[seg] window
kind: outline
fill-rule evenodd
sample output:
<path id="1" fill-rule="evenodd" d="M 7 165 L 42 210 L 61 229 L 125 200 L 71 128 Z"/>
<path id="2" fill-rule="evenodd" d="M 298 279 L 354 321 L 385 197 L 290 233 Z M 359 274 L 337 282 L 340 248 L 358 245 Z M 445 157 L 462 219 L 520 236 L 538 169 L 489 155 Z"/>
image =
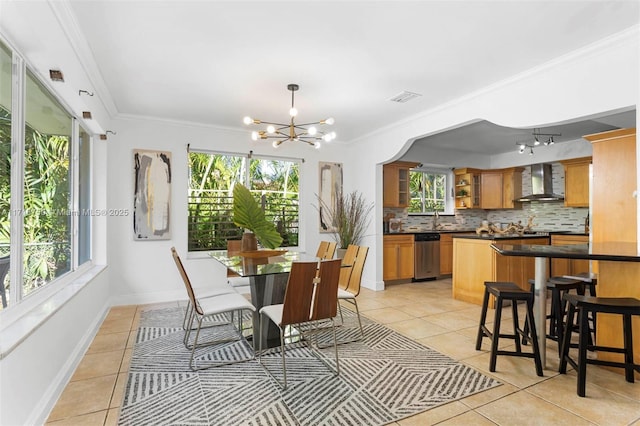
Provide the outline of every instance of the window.
<path id="1" fill-rule="evenodd" d="M 447 186 L 449 185 L 448 172 L 443 171 L 425 170 L 410 170 L 410 194 L 411 198 L 408 213 L 432 213 L 436 212 L 443 213 L 450 213 L 450 201 L 447 196 Z"/>
<path id="2" fill-rule="evenodd" d="M 240 182 L 253 192 L 265 211 L 265 216 L 273 222 L 283 238 L 283 246 L 298 246 L 299 191 L 299 161 L 218 153 L 189 152 L 188 236 L 189 251 L 200 251 L 226 248 L 226 239 L 240 239 L 243 231 L 232 222 L 233 184 Z"/>
<path id="3" fill-rule="evenodd" d="M 91 137 L 34 74 L 26 68 L 22 59 L 0 42 L 0 258 L 10 256 L 10 269 L 5 276 L 0 259 L 0 269 L 2 305 L 0 309 L 6 309 L 91 259 L 90 170 L 90 149 Z M 17 110 L 25 113 L 11 113 L 12 104 Z M 19 153 L 19 158 L 11 158 L 12 154 Z M 21 166 L 11 168 L 12 163 Z"/>
<path id="4" fill-rule="evenodd" d="M 71 269 L 71 251 L 70 176 L 70 145 L 72 124 L 72 118 L 40 84 L 31 72 L 27 72 L 26 89 L 24 158 L 23 221 L 23 259 L 25 266 L 23 276 L 23 295 L 26 295 Z"/>
<path id="5" fill-rule="evenodd" d="M 12 53 L 0 43 L 0 296 L 1 302 L 0 309 L 6 308 L 10 302 L 9 274 L 10 268 L 9 262 L 11 226 L 10 206 L 11 200 L 11 139 L 12 135 L 11 110 L 12 89 L 11 85 L 12 79 Z"/>

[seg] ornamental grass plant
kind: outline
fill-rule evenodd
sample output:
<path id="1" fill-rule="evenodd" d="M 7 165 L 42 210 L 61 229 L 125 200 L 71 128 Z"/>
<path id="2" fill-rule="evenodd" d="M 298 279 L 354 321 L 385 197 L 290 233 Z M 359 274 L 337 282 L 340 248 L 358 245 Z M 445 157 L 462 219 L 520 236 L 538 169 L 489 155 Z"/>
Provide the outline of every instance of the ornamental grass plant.
<path id="1" fill-rule="evenodd" d="M 371 220 L 370 216 L 374 206 L 374 203 L 367 203 L 363 195 L 359 191 L 355 190 L 353 192 L 345 194 L 342 192 L 337 193 L 334 205 L 332 207 L 319 198 L 320 207 L 328 222 L 333 228 L 334 236 L 339 248 L 346 249 L 350 244 L 359 245 L 365 235 L 365 232 Z"/>

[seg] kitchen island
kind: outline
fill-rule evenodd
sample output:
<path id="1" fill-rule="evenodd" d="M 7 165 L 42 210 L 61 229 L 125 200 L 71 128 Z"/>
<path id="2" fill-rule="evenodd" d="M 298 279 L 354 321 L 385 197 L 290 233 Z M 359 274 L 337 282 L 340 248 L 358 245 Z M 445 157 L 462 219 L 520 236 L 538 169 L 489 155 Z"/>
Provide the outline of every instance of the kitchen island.
<path id="1" fill-rule="evenodd" d="M 599 260 L 598 297 L 627 297 L 640 298 L 640 287 L 637 282 L 637 278 L 640 274 L 640 249 L 636 243 L 626 242 L 606 242 L 558 246 L 542 246 L 510 241 L 499 241 L 491 247 L 504 258 L 522 258 L 535 259 L 535 293 L 534 314 L 537 330 L 544 329 L 546 318 L 546 282 L 548 275 L 548 258 Z M 596 329 L 596 341 L 598 345 L 622 347 L 622 325 L 619 315 L 599 314 Z M 621 361 L 622 354 L 600 352 L 597 357 L 604 360 Z M 538 333 L 542 361 L 544 368 L 546 339 L 544 333 Z M 634 347 L 634 358 L 636 363 L 640 362 L 640 340 L 636 338 L 633 343 Z M 637 336 L 640 329 L 640 318 L 633 317 L 633 332 Z"/>
<path id="2" fill-rule="evenodd" d="M 483 300 L 485 281 L 508 281 L 513 282 L 524 289 L 529 289 L 528 279 L 534 278 L 535 271 L 534 258 L 501 256 L 491 248 L 492 244 L 497 243 L 539 245 L 549 245 L 549 238 L 547 234 L 504 235 L 472 234 L 453 234 L 453 260 L 452 293 L 454 299 L 481 305 Z M 489 307 L 494 308 L 494 301 L 492 297 Z"/>

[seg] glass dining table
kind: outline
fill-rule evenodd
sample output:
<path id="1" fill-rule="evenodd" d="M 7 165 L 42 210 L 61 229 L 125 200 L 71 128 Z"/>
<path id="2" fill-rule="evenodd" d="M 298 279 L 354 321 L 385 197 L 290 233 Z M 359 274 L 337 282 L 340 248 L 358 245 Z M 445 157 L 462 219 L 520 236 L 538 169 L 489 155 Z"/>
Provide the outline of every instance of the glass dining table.
<path id="1" fill-rule="evenodd" d="M 258 339 L 262 339 L 262 348 L 268 348 L 280 345 L 279 329 L 271 322 L 259 333 L 255 332 L 260 329 L 260 319 L 259 310 L 264 306 L 283 303 L 290 270 L 293 262 L 300 261 L 310 262 L 319 260 L 315 256 L 297 252 L 282 250 L 261 250 L 239 254 L 228 255 L 227 250 L 217 250 L 210 253 L 211 257 L 221 263 L 230 271 L 240 276 L 249 278 L 251 296 L 251 300 L 256 309 L 253 315 L 252 323 L 253 327 L 253 334 L 251 338 L 255 351 L 260 347 Z"/>

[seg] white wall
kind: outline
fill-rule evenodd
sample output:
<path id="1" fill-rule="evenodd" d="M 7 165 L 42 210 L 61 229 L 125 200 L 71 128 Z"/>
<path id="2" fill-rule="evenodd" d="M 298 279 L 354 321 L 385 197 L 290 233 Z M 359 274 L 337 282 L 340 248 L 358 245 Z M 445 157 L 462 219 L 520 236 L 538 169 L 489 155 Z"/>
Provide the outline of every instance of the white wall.
<path id="1" fill-rule="evenodd" d="M 242 131 L 146 120 L 115 120 L 113 126 L 117 133 L 109 145 L 107 160 L 110 165 L 108 172 L 109 189 L 107 195 L 107 208 L 132 210 L 133 194 L 133 165 L 132 150 L 136 148 L 171 151 L 172 156 L 171 221 L 172 239 L 163 241 L 133 241 L 132 217 L 109 217 L 108 253 L 113 299 L 114 304 L 145 303 L 186 298 L 185 291 L 170 256 L 170 246 L 176 246 L 189 272 L 217 280 L 225 280 L 225 270 L 214 260 L 207 258 L 202 259 L 202 254 L 187 256 L 187 198 L 188 178 L 187 143 L 192 151 L 200 149 L 245 154 L 252 150 L 257 155 L 261 154 L 291 158 L 302 158 L 300 189 L 301 222 L 300 249 L 314 253 L 321 239 L 332 238 L 328 235 L 319 233 L 318 214 L 315 208 L 318 189 L 318 161 L 346 162 L 340 148 L 326 143 L 319 151 L 303 143 L 286 142 L 277 150 L 272 149 L 270 142 L 251 142 L 249 131 Z M 344 186 L 350 186 L 346 178 Z"/>
<path id="2" fill-rule="evenodd" d="M 109 286 L 107 270 L 103 271 L 63 306 L 52 314 L 49 319 L 36 328 L 14 349 L 0 362 L 0 425 L 29 425 L 44 424 L 49 413 L 93 339 L 109 308 Z"/>

